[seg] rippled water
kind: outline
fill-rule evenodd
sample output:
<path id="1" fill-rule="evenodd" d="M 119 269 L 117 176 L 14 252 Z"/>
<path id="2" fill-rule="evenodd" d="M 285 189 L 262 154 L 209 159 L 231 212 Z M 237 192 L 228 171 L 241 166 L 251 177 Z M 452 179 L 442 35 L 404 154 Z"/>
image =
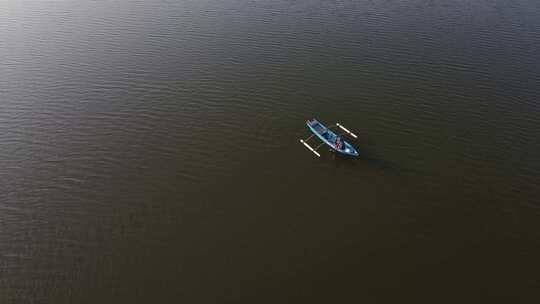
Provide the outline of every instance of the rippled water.
<path id="1" fill-rule="evenodd" d="M 282 1 L 5 1 L 0 8 L 0 303 L 186 303 L 409 302 L 535 302 L 539 300 L 540 197 L 540 2 L 533 0 Z M 355 144 L 362 156 L 356 159 L 337 158 L 323 149 L 320 160 L 297 142 L 308 134 L 304 120 L 314 117 L 328 124 L 339 121 L 360 135 Z"/>

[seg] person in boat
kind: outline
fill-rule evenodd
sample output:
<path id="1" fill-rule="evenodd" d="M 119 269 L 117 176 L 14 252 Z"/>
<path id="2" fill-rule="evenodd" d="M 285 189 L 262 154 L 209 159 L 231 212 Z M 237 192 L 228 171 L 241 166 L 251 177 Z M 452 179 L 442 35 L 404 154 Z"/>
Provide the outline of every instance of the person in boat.
<path id="1" fill-rule="evenodd" d="M 341 137 L 342 136 L 337 136 L 336 139 L 336 144 L 335 142 L 336 149 L 341 150 L 343 145 L 343 141 Z"/>

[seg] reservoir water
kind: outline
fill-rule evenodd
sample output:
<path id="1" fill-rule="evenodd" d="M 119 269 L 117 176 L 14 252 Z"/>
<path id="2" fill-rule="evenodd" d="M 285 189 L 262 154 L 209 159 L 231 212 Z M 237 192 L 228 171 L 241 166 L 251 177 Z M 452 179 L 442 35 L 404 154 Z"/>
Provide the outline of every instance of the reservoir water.
<path id="1" fill-rule="evenodd" d="M 7 0 L 0 7 L 0 303 L 479 303 L 497 300 L 506 303 L 537 303 L 540 299 L 540 28 L 540 2 L 536 0 L 337 0 L 23 1 Z M 304 122 L 312 117 L 328 124 L 339 122 L 356 133 L 360 158 L 338 158 L 323 148 L 319 159 L 297 141 L 309 134 Z"/>

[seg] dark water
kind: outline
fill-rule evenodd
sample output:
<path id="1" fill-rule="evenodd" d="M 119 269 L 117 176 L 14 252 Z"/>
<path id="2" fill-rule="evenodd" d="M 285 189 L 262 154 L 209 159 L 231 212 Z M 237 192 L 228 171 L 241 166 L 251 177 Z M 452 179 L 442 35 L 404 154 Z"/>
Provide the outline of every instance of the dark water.
<path id="1" fill-rule="evenodd" d="M 10 303 L 471 303 L 500 301 L 506 303 L 537 303 L 540 299 L 540 2 L 532 0 L 247 1 L 4 1 L 0 9 L 0 303 Z M 308 134 L 304 121 L 313 116 L 326 123 L 340 122 L 360 135 L 355 144 L 362 154 L 358 159 L 340 159 L 324 150 L 319 160 L 297 141 Z"/>

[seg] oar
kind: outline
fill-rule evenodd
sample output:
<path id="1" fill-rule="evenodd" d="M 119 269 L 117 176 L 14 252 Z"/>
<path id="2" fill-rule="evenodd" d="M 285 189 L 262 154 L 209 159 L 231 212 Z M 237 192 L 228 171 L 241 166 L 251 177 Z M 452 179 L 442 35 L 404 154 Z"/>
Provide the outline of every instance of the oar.
<path id="1" fill-rule="evenodd" d="M 353 133 L 340 124 L 338 123 L 336 123 L 337 126 L 350 135 L 356 139 L 357 139 L 357 136 Z"/>
<path id="2" fill-rule="evenodd" d="M 311 151 L 316 155 L 319 157 L 320 157 L 320 154 L 316 151 L 304 141 L 305 140 L 300 139 L 300 142 L 303 144 Z"/>

